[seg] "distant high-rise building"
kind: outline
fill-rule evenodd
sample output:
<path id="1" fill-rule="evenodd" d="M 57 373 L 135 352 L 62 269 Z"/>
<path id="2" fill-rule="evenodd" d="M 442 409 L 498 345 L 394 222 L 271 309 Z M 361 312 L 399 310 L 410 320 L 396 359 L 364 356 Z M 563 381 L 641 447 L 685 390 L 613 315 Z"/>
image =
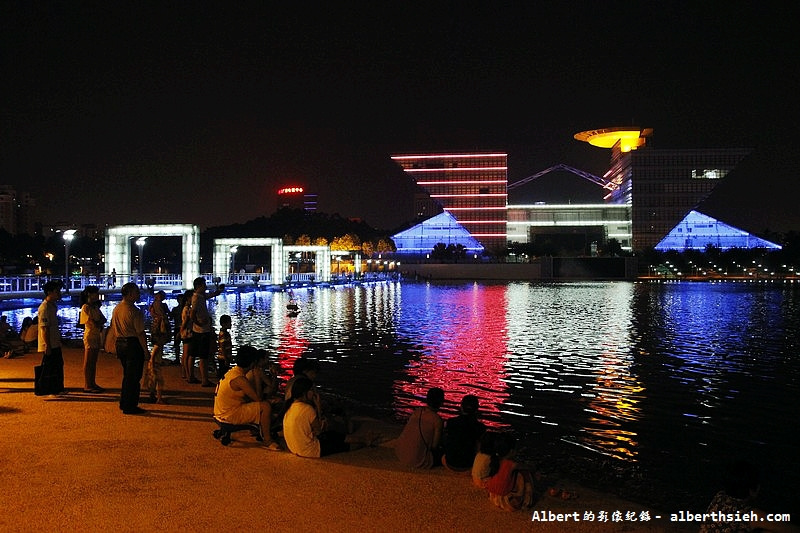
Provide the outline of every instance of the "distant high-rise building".
<path id="1" fill-rule="evenodd" d="M 19 193 L 11 186 L 0 186 L 0 228 L 1 228 L 14 235 L 25 233 L 31 235 L 35 234 L 36 216 L 36 201 L 29 193 L 25 192 Z"/>
<path id="2" fill-rule="evenodd" d="M 308 213 L 312 213 L 316 211 L 317 207 L 317 194 L 306 191 L 304 187 L 295 185 L 280 188 L 277 192 L 277 208 L 301 209 Z"/>
<path id="3" fill-rule="evenodd" d="M 489 251 L 498 252 L 507 249 L 506 229 L 507 219 L 507 153 L 494 152 L 480 153 L 441 153 L 437 154 L 393 155 L 392 158 L 442 209 L 447 212 Z M 434 216 L 431 205 L 418 198 L 415 204 L 419 216 Z"/>
<path id="4" fill-rule="evenodd" d="M 16 224 L 16 229 L 18 234 L 25 234 L 33 236 L 37 233 L 38 215 L 36 201 L 28 192 L 18 193 L 17 199 Z"/>
<path id="5" fill-rule="evenodd" d="M 6 186 L 0 186 L 0 228 L 11 234 L 16 234 L 16 192 L 12 187 Z"/>
<path id="6" fill-rule="evenodd" d="M 629 205 L 631 209 L 632 246 L 635 251 L 654 247 L 666 235 L 716 187 L 720 181 L 751 151 L 747 149 L 655 149 L 646 147 L 646 138 L 652 134 L 652 130 L 641 130 L 633 128 L 609 128 L 581 132 L 575 135 L 576 139 L 604 148 L 611 148 L 611 165 L 604 177 L 613 184 L 605 198 L 608 203 Z"/>

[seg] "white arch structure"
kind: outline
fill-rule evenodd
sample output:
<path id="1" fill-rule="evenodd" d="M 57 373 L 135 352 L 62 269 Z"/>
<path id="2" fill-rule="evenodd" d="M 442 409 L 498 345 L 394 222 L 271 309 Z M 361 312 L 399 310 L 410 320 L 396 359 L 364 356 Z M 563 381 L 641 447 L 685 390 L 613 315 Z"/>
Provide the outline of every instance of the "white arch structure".
<path id="1" fill-rule="evenodd" d="M 283 260 L 281 263 L 283 270 L 281 277 L 277 281 L 279 284 L 288 274 L 289 270 L 289 264 L 293 253 L 311 252 L 315 254 L 315 277 L 316 281 L 330 281 L 331 277 L 331 251 L 329 246 L 299 245 L 291 245 L 289 246 L 283 246 Z M 273 277 L 273 283 L 275 283 L 275 277 Z"/>
<path id="2" fill-rule="evenodd" d="M 129 240 L 134 237 L 167 236 L 177 236 L 182 237 L 182 277 L 184 288 L 190 288 L 193 280 L 199 276 L 199 256 L 200 232 L 198 226 L 187 224 L 182 225 L 162 224 L 155 225 L 130 225 L 109 227 L 106 232 L 105 239 L 105 274 L 109 275 L 114 269 L 124 280 L 124 275 L 130 271 L 130 249 Z"/>
<path id="3" fill-rule="evenodd" d="M 283 246 L 282 238 L 219 238 L 214 240 L 213 253 L 213 264 L 212 269 L 214 277 L 219 277 L 226 281 L 230 270 L 231 254 L 232 256 L 231 248 L 235 246 L 262 246 L 271 248 L 271 270 L 270 275 L 272 284 L 281 284 L 285 271 L 275 272 L 276 268 L 280 270 L 283 263 L 283 256 L 282 252 Z"/>

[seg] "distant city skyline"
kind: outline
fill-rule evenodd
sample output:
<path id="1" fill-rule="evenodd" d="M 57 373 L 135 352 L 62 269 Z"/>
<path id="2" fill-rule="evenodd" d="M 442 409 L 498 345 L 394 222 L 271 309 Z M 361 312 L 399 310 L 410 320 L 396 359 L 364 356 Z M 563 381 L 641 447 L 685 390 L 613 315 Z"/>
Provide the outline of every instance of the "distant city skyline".
<path id="1" fill-rule="evenodd" d="M 0 104 L 2 139 L 0 143 L 0 183 L 31 192 L 43 222 L 70 221 L 76 224 L 195 223 L 204 228 L 247 221 L 274 212 L 274 191 L 284 183 L 299 183 L 319 194 L 318 211 L 361 219 L 380 229 L 394 229 L 412 217 L 414 185 L 390 159 L 390 153 L 444 151 L 502 151 L 508 153 L 509 184 L 561 162 L 599 175 L 609 167 L 609 153 L 572 139 L 577 131 L 630 124 L 653 129 L 652 145 L 659 148 L 764 148 L 778 141 L 789 146 L 774 157 L 798 156 L 788 137 L 799 120 L 797 63 L 789 59 L 799 7 L 795 4 L 755 5 L 736 1 L 723 6 L 671 2 L 651 4 L 577 2 L 567 6 L 480 6 L 452 11 L 444 5 L 359 7 L 319 6 L 310 12 L 247 1 L 227 6 L 200 5 L 194 10 L 159 4 L 89 6 L 18 1 L 5 7 L 0 22 L 7 95 Z M 562 200 L 588 201 L 595 188 L 574 175 L 552 175 L 513 191 L 509 203 Z M 786 197 L 798 191 L 794 175 L 758 176 L 766 194 L 754 208 L 767 211 L 771 195 Z M 800 227 L 798 210 L 789 210 L 776 219 L 779 231 Z"/>

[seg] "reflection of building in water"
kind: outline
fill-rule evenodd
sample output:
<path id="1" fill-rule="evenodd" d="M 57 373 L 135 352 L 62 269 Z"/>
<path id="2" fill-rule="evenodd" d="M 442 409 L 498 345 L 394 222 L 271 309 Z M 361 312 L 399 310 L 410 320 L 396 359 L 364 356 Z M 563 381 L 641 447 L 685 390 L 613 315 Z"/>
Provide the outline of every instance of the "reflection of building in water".
<path id="1" fill-rule="evenodd" d="M 427 392 L 431 387 L 440 387 L 446 392 L 446 403 L 444 409 L 452 412 L 457 410 L 462 397 L 468 393 L 478 396 L 481 407 L 480 419 L 489 426 L 498 427 L 508 425 L 501 420 L 500 410 L 508 397 L 506 380 L 505 363 L 508 352 L 506 330 L 506 286 L 475 286 L 470 290 L 460 288 L 447 293 L 442 300 L 429 303 L 426 322 L 435 325 L 428 340 L 429 346 L 428 351 L 409 363 L 407 378 L 394 383 L 395 411 L 404 417 L 409 415 L 416 406 L 398 402 L 398 397 L 424 399 Z"/>
<path id="2" fill-rule="evenodd" d="M 644 388 L 635 377 L 630 374 L 631 359 L 628 355 L 610 351 L 603 354 L 601 363 L 596 370 L 595 378 L 596 382 L 590 394 L 586 409 L 591 414 L 583 431 L 583 445 L 593 451 L 624 460 L 636 460 L 638 453 L 637 433 L 627 428 L 642 417 L 641 409 L 638 404 L 643 395 Z"/>

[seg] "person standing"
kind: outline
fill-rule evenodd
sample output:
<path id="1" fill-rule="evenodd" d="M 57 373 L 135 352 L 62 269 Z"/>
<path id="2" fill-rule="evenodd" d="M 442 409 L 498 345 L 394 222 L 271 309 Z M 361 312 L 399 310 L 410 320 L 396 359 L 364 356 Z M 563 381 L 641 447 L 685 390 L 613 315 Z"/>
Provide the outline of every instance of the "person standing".
<path id="1" fill-rule="evenodd" d="M 198 364 L 201 375 L 201 386 L 206 387 L 215 386 L 208 378 L 208 364 L 212 351 L 212 347 L 216 347 L 216 340 L 212 335 L 211 320 L 207 305 L 208 300 L 217 296 L 224 290 L 225 284 L 220 284 L 214 292 L 206 293 L 207 286 L 205 278 L 201 276 L 195 279 L 193 283 L 194 291 L 191 306 L 192 335 L 190 343 L 189 358 L 190 362 L 189 369 L 193 367 L 194 358 L 198 360 Z M 194 378 L 190 374 L 190 382 Z"/>
<path id="2" fill-rule="evenodd" d="M 64 386 L 64 380 L 62 348 L 57 315 L 57 306 L 56 302 L 60 300 L 62 284 L 58 281 L 52 280 L 45 283 L 43 290 L 45 297 L 38 309 L 38 351 L 43 353 L 41 366 L 42 372 L 39 382 L 45 382 L 45 376 L 49 377 L 50 384 L 46 390 L 41 389 L 36 393 L 47 394 L 59 394 L 66 393 Z"/>
<path id="3" fill-rule="evenodd" d="M 150 393 L 150 400 L 159 404 L 163 403 L 163 390 L 165 381 L 162 373 L 163 349 L 171 336 L 171 328 L 169 322 L 169 310 L 164 300 L 166 296 L 165 291 L 158 291 L 155 295 L 149 310 L 151 317 L 151 329 L 150 333 L 152 348 L 148 364 L 145 382 Z"/>
<path id="4" fill-rule="evenodd" d="M 83 342 L 84 346 L 84 393 L 101 393 L 105 390 L 96 384 L 96 370 L 98 357 L 101 344 L 102 330 L 107 318 L 100 311 L 99 289 L 97 286 L 88 286 L 81 292 L 80 299 L 81 305 L 79 322 L 84 328 Z"/>
<path id="5" fill-rule="evenodd" d="M 112 314 L 111 325 L 116 334 L 116 352 L 123 368 L 123 376 L 119 406 L 124 414 L 144 414 L 148 412 L 138 406 L 140 393 L 140 381 L 142 377 L 145 357 L 148 350 L 145 334 L 144 319 L 143 312 L 134 304 L 140 299 L 140 290 L 134 282 L 128 282 L 121 287 L 122 300 L 115 308 Z"/>

